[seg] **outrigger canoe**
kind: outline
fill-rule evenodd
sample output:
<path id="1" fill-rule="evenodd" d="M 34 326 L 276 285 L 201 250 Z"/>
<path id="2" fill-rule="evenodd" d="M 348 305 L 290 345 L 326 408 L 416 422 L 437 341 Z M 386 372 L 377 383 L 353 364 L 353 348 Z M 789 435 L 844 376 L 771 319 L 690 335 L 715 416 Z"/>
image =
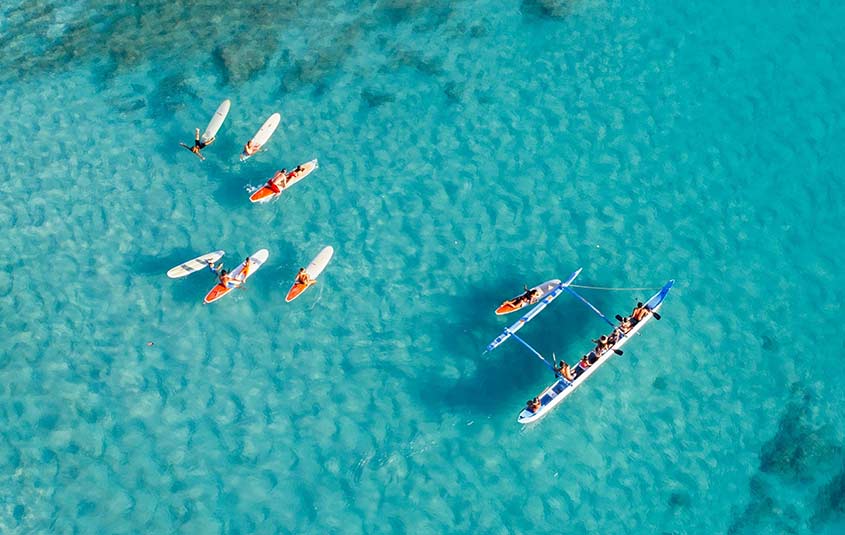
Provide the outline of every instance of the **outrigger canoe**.
<path id="1" fill-rule="evenodd" d="M 538 290 L 539 294 L 531 301 L 524 301 L 518 305 L 514 305 L 514 301 L 520 298 L 523 294 L 518 295 L 513 298 L 502 303 L 495 311 L 496 315 L 502 315 L 511 313 L 530 305 L 536 304 L 541 299 L 547 295 L 558 286 L 562 282 L 558 279 L 552 279 L 532 288 L 531 291 Z"/>
<path id="2" fill-rule="evenodd" d="M 653 318 L 654 314 L 661 306 L 666 296 L 675 282 L 670 280 L 663 288 L 646 302 L 645 306 L 650 312 L 647 316 L 633 326 L 628 332 L 623 334 L 612 347 L 606 350 L 585 370 L 578 365 L 572 367 L 575 377 L 572 383 L 560 377 L 539 395 L 540 408 L 533 412 L 526 408 L 521 411 L 517 419 L 519 423 L 526 424 L 539 420 L 570 395 L 594 373 L 599 367 L 603 365 L 616 355 L 616 350 L 620 349 Z"/>
<path id="3" fill-rule="evenodd" d="M 526 408 L 521 411 L 518 417 L 518 423 L 526 424 L 539 420 L 567 397 L 614 354 L 621 354 L 621 348 L 633 335 L 637 334 L 652 317 L 658 317 L 655 313 L 661 306 L 666 296 L 674 284 L 672 279 L 643 305 L 649 310 L 649 314 L 631 327 L 627 333 L 621 334 L 613 346 L 607 349 L 584 370 L 579 364 L 571 368 L 575 376 L 571 382 L 561 377 L 554 365 L 516 333 L 533 319 L 564 291 L 571 294 L 587 306 L 614 329 L 620 326 L 612 322 L 592 304 L 573 290 L 570 285 L 580 273 L 581 268 L 573 273 L 544 297 L 541 301 L 515 323 L 506 329 L 487 346 L 485 353 L 494 350 L 506 341 L 513 338 L 523 345 L 550 368 L 555 371 L 556 380 L 537 397 L 540 404 L 536 411 Z"/>
<path id="4" fill-rule="evenodd" d="M 212 288 L 204 298 L 204 303 L 208 304 L 220 299 L 234 289 L 241 287 L 252 274 L 253 274 L 265 263 L 269 256 L 269 251 L 266 249 L 261 249 L 249 257 L 250 265 L 249 269 L 241 280 L 241 274 L 247 262 L 243 262 L 229 274 L 232 281 L 229 287 L 219 283 Z"/>
<path id="5" fill-rule="evenodd" d="M 312 173 L 318 166 L 318 160 L 314 159 L 301 165 L 302 169 L 298 172 L 288 172 L 286 185 L 279 188 L 280 192 L 275 192 L 270 186 L 266 184 L 254 192 L 249 198 L 250 202 L 259 203 L 267 202 L 279 196 L 290 187 L 302 180 Z"/>

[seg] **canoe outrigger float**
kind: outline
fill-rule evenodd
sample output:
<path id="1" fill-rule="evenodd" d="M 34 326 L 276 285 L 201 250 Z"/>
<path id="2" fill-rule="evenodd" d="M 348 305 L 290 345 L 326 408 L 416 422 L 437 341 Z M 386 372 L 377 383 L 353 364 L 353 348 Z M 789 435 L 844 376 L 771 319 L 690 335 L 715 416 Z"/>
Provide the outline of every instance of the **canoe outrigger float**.
<path id="1" fill-rule="evenodd" d="M 620 348 L 653 317 L 674 284 L 674 280 L 670 280 L 643 305 L 649 311 L 646 316 L 635 324 L 626 332 L 622 332 L 619 324 L 615 324 L 593 305 L 569 287 L 582 270 L 578 269 L 549 293 L 530 311 L 508 328 L 487 346 L 485 353 L 493 350 L 510 338 L 514 338 L 540 359 L 555 372 L 556 380 L 538 396 L 539 406 L 534 410 L 525 407 L 518 416 L 518 423 L 526 424 L 539 420 L 559 404 L 615 354 L 622 354 Z M 573 295 L 597 314 L 619 334 L 617 341 L 610 347 L 597 356 L 588 367 L 582 368 L 580 364 L 571 367 L 574 378 L 571 382 L 561 376 L 555 366 L 515 333 L 535 317 L 564 291 Z"/>

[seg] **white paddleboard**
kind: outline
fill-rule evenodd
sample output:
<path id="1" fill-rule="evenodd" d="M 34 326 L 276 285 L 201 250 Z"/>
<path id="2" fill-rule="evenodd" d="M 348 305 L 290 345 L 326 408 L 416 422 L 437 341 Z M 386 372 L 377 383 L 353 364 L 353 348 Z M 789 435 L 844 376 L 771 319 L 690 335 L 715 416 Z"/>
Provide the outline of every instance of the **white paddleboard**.
<path id="1" fill-rule="evenodd" d="M 230 287 L 224 286 L 218 282 L 208 293 L 204 299 L 204 303 L 208 304 L 220 299 L 234 289 L 243 285 L 249 277 L 253 274 L 265 263 L 269 256 L 269 251 L 266 249 L 261 249 L 249 257 L 250 263 L 250 268 L 246 275 L 241 278 L 241 274 L 245 266 L 245 262 L 243 262 L 229 274 L 234 284 Z"/>
<path id="2" fill-rule="evenodd" d="M 308 265 L 305 270 L 311 280 L 315 280 L 324 270 L 332 258 L 334 251 L 331 246 L 325 246 L 318 254 Z M 310 286 L 294 283 L 291 287 L 285 299 L 286 303 L 295 299 Z"/>
<path id="3" fill-rule="evenodd" d="M 219 259 L 223 257 L 225 253 L 222 249 L 214 252 L 205 254 L 183 263 L 171 269 L 166 273 L 169 278 L 181 278 L 208 267 L 208 262 L 212 262 L 216 263 Z"/>
<path id="4" fill-rule="evenodd" d="M 222 125 L 229 112 L 231 104 L 230 100 L 226 98 L 219 106 L 207 126 L 201 137 L 201 143 L 205 143 L 214 138 Z"/>
<path id="5" fill-rule="evenodd" d="M 252 144 L 258 147 L 256 151 L 261 149 L 265 143 L 269 140 L 279 125 L 281 117 L 279 113 L 274 113 L 268 118 L 262 126 L 251 139 Z M 244 151 L 240 158 L 242 162 L 252 156 Z"/>
<path id="6" fill-rule="evenodd" d="M 305 269 L 306 272 L 311 279 L 316 279 L 324 270 L 330 261 L 334 253 L 334 250 L 332 246 L 327 246 L 321 250 L 308 265 Z"/>

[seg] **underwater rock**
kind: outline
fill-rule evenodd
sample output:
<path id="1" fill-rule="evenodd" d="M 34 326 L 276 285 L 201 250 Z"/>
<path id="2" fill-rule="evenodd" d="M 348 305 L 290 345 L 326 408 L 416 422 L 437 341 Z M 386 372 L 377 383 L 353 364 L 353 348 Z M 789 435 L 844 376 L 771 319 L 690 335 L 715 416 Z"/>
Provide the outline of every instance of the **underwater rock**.
<path id="1" fill-rule="evenodd" d="M 523 0 L 522 5 L 522 10 L 525 15 L 540 17 L 545 18 L 560 19 L 568 16 L 571 11 L 571 0 Z"/>
<path id="2" fill-rule="evenodd" d="M 819 466 L 827 464 L 841 453 L 842 448 L 831 439 L 832 431 L 829 426 L 823 426 L 817 429 L 812 428 L 805 420 L 798 409 L 790 410 L 782 417 L 779 429 L 775 436 L 764 445 L 761 454 L 760 470 L 794 480 L 810 480 Z"/>
<path id="3" fill-rule="evenodd" d="M 362 98 L 369 108 L 374 108 L 389 103 L 393 102 L 395 99 L 392 94 L 379 92 L 372 90 L 366 89 L 361 92 Z"/>
<path id="4" fill-rule="evenodd" d="M 172 114 L 182 107 L 186 101 L 199 99 L 197 93 L 190 85 L 186 83 L 184 76 L 180 74 L 175 74 L 166 77 L 158 84 L 151 100 L 158 114 L 165 113 Z"/>
<path id="5" fill-rule="evenodd" d="M 821 526 L 826 523 L 832 521 L 841 521 L 845 514 L 845 461 L 842 467 L 838 473 L 825 485 L 820 489 L 816 497 L 814 511 L 811 521 L 814 531 L 818 531 Z"/>
<path id="6" fill-rule="evenodd" d="M 808 488 L 842 462 L 843 450 L 831 425 L 818 420 L 819 415 L 813 393 L 799 384 L 791 386 L 791 397 L 779 419 L 777 433 L 761 447 L 759 472 L 750 479 L 749 486 L 751 499 L 742 513 L 733 521 L 728 532 L 732 534 L 745 533 L 805 533 L 808 523 L 818 525 L 845 511 L 845 468 L 818 493 L 812 517 L 808 517 L 814 506 L 807 498 L 796 500 L 796 490 Z"/>
<path id="7" fill-rule="evenodd" d="M 230 42 L 219 46 L 214 49 L 214 57 L 215 61 L 222 71 L 222 75 L 226 83 L 237 84 L 247 80 L 265 68 L 269 59 L 275 50 L 275 46 L 269 46 L 265 43 L 259 47 L 257 43 L 251 43 L 249 37 L 244 34 L 240 34 L 241 37 Z"/>

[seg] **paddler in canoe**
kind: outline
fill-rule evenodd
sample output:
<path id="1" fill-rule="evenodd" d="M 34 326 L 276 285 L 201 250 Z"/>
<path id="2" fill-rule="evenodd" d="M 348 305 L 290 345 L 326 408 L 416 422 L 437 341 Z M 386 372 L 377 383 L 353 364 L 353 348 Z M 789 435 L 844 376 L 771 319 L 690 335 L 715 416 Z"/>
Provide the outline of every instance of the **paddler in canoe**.
<path id="1" fill-rule="evenodd" d="M 647 306 L 643 305 L 644 304 L 638 301 L 637 305 L 632 312 L 631 316 L 631 320 L 636 323 L 644 319 L 648 315 L 650 311 Z"/>
<path id="2" fill-rule="evenodd" d="M 597 355 L 601 355 L 609 349 L 613 345 L 607 335 L 602 335 L 599 339 L 591 341 L 597 345 L 594 350 Z"/>
<path id="3" fill-rule="evenodd" d="M 216 138 L 216 136 L 205 142 L 200 142 L 200 132 L 199 128 L 195 128 L 195 142 L 193 148 L 183 143 L 180 143 L 181 146 L 189 150 L 196 155 L 202 160 L 204 161 L 205 157 L 201 154 L 201 150 L 214 142 Z"/>
<path id="4" fill-rule="evenodd" d="M 576 378 L 571 368 L 565 361 L 561 360 L 558 366 L 555 367 L 555 372 L 567 381 L 571 383 Z"/>
<path id="5" fill-rule="evenodd" d="M 581 359 L 579 362 L 578 366 L 579 366 L 584 370 L 585 370 L 590 367 L 591 363 L 590 364 L 589 354 L 585 354 Z"/>

